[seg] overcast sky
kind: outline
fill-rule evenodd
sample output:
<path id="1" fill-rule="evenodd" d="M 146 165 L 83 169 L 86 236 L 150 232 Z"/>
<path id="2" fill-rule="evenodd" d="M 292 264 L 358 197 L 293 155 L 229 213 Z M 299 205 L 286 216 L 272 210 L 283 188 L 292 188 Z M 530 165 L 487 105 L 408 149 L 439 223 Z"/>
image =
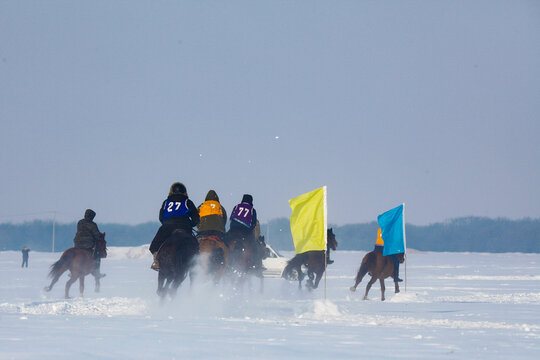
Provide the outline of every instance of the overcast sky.
<path id="1" fill-rule="evenodd" d="M 60 222 L 77 221 L 88 207 L 97 211 L 96 222 L 135 224 L 157 220 L 158 211 L 173 181 L 184 182 L 195 205 L 200 205 L 209 189 L 214 189 L 229 212 L 245 193 L 251 193 L 261 221 L 290 216 L 288 199 L 327 184 L 328 188 L 328 222 L 340 224 L 374 221 L 379 213 L 405 202 L 407 223 L 422 225 L 463 216 L 507 217 L 513 219 L 540 216 L 540 1 L 136 1 L 0 1 L 0 222 L 17 222 L 55 217 Z"/>

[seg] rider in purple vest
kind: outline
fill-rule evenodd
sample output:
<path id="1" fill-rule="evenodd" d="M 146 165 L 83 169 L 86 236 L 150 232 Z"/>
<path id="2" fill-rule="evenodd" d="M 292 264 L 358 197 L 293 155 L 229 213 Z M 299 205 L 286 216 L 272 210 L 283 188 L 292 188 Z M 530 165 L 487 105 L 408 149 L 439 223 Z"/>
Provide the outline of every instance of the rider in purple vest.
<path id="1" fill-rule="evenodd" d="M 186 186 L 179 182 L 175 182 L 171 187 L 168 197 L 163 202 L 159 214 L 159 219 L 162 224 L 155 236 L 149 248 L 154 257 L 154 262 L 151 267 L 153 270 L 159 270 L 159 265 L 156 258 L 159 250 L 166 239 L 176 230 L 184 231 L 193 237 L 193 245 L 198 248 L 198 243 L 192 233 L 193 227 L 197 225 L 200 219 L 197 208 L 194 203 L 188 198 Z"/>
<path id="2" fill-rule="evenodd" d="M 244 194 L 241 203 L 237 204 L 233 209 L 230 216 L 230 220 L 229 237 L 239 236 L 252 243 L 254 247 L 258 252 L 259 246 L 257 246 L 254 231 L 257 224 L 257 213 L 253 205 L 253 197 L 248 194 Z M 257 267 L 264 270 L 262 263 L 263 254 L 258 254 L 261 256 L 257 256 Z"/>

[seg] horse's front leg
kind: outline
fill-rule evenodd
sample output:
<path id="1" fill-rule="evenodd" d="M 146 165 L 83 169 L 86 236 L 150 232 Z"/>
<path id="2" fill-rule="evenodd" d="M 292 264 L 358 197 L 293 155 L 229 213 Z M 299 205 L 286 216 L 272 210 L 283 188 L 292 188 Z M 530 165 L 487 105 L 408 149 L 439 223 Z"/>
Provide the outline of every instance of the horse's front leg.
<path id="1" fill-rule="evenodd" d="M 99 275 L 97 276 L 94 275 L 95 281 L 95 292 L 100 292 L 100 277 Z"/>
<path id="2" fill-rule="evenodd" d="M 84 282 L 85 276 L 83 275 L 82 274 L 79 278 L 79 283 L 80 297 L 83 297 L 84 289 Z"/>
<path id="3" fill-rule="evenodd" d="M 71 276 L 67 282 L 66 281 L 65 290 L 65 298 L 67 299 L 71 298 L 69 296 L 69 290 L 71 286 L 78 278 L 78 277 L 73 274 L 71 274 Z"/>
<path id="4" fill-rule="evenodd" d="M 164 287 L 165 277 L 162 273 L 161 270 L 158 274 L 158 287 L 156 292 L 158 296 L 163 297 Z"/>
<path id="5" fill-rule="evenodd" d="M 378 280 L 380 281 L 381 293 L 381 301 L 384 301 L 385 299 L 385 285 L 384 280 L 385 279 L 381 278 Z"/>
<path id="6" fill-rule="evenodd" d="M 366 287 L 366 289 L 365 294 L 363 299 L 366 300 L 370 289 L 372 285 L 377 279 L 373 276 L 372 277 L 368 283 Z"/>

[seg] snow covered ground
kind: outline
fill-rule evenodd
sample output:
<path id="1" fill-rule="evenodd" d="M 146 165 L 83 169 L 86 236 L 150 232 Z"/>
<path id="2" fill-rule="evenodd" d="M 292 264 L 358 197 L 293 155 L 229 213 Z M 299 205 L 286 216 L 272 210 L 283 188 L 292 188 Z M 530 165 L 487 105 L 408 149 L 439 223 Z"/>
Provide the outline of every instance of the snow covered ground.
<path id="1" fill-rule="evenodd" d="M 335 263 L 329 267 L 327 282 L 327 298 L 325 302 L 323 286 L 313 292 L 297 291 L 297 285 L 278 278 L 266 278 L 262 295 L 256 281 L 239 296 L 225 287 L 215 288 L 206 282 L 190 288 L 187 282 L 181 287 L 176 299 L 161 305 L 156 295 L 157 273 L 149 269 L 151 258 L 145 247 L 129 248 L 112 247 L 102 263 L 102 271 L 106 273 L 100 293 L 93 292 L 93 278 L 87 276 L 85 298 L 78 298 L 78 282 L 70 289 L 73 299 L 63 300 L 63 289 L 68 275 L 63 276 L 49 294 L 41 289 L 50 282 L 46 275 L 50 266 L 61 254 L 30 252 L 29 268 L 21 269 L 21 252 L 0 251 L 0 359 L 253 359 L 368 359 L 534 359 L 540 352 L 540 254 L 421 253 L 412 251 L 408 254 L 407 275 L 407 290 L 394 295 L 392 282 L 387 281 L 386 301 L 381 303 L 378 282 L 373 286 L 367 302 L 362 300 L 366 279 L 361 283 L 356 294 L 349 291 L 364 252 L 340 251 L 331 253 Z"/>

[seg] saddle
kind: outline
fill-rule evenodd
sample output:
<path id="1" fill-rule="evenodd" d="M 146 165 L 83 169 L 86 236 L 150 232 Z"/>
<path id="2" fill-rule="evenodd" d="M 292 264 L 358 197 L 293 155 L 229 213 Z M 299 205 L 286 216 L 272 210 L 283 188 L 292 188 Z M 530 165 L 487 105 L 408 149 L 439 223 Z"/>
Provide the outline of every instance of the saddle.
<path id="1" fill-rule="evenodd" d="M 219 237 L 215 235 L 204 235 L 202 236 L 198 236 L 197 239 L 199 243 L 204 239 L 210 239 L 215 241 L 219 243 L 224 243 L 224 241 Z"/>

